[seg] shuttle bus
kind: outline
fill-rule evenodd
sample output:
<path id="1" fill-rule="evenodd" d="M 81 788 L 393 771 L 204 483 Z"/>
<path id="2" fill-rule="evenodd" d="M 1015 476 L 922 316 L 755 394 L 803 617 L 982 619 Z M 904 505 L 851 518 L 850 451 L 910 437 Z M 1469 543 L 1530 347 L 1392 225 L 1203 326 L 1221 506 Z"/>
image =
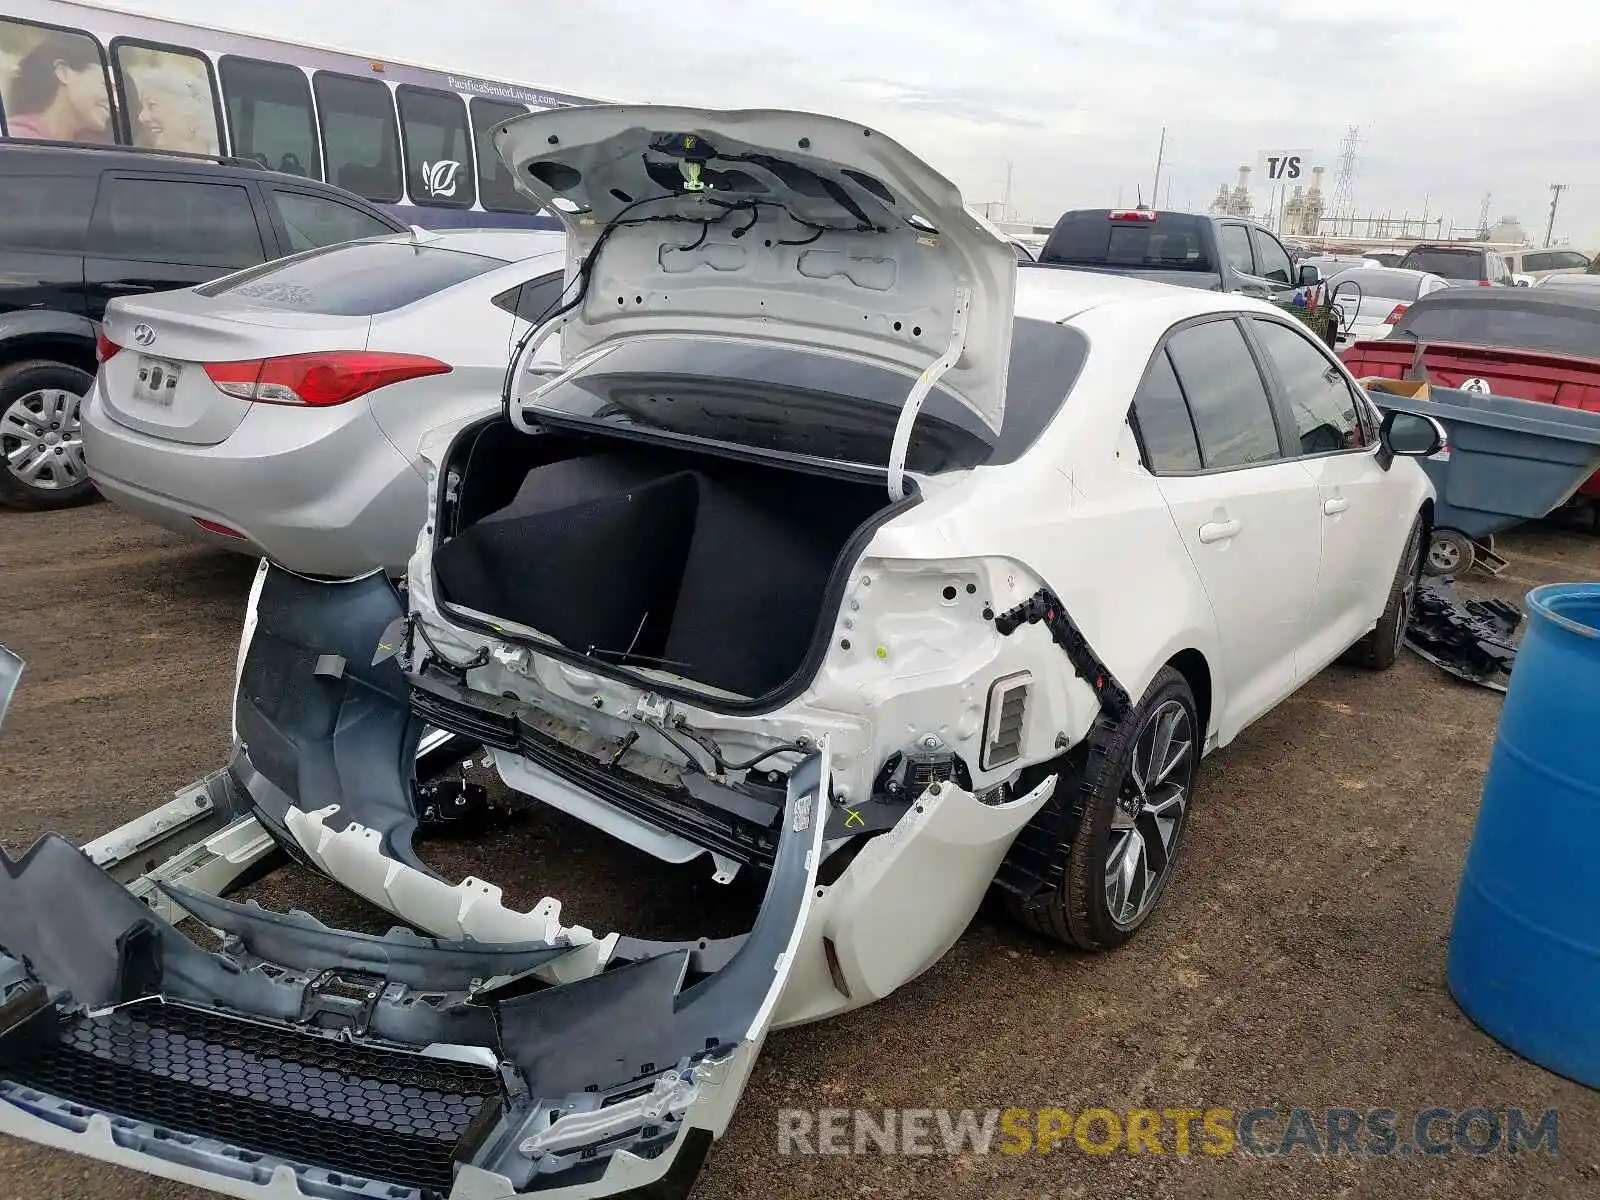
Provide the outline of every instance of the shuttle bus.
<path id="1" fill-rule="evenodd" d="M 593 98 L 156 18 L 63 0 L 0 0 L 0 133 L 2 137 L 113 144 L 250 160 L 267 168 L 331 182 L 388 209 L 403 221 L 427 228 L 458 226 L 558 227 L 516 188 L 485 137 L 495 124 L 528 111 L 601 102 Z"/>

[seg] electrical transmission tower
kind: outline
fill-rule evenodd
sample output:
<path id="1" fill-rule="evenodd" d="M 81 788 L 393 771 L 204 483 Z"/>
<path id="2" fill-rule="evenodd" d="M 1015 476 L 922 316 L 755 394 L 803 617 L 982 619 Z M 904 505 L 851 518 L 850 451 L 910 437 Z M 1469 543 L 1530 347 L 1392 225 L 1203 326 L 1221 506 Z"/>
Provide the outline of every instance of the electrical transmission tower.
<path id="1" fill-rule="evenodd" d="M 1478 236 L 1480 240 L 1488 240 L 1489 230 L 1488 218 L 1492 196 L 1492 192 L 1486 192 L 1481 202 L 1478 226 Z"/>
<path id="2" fill-rule="evenodd" d="M 1342 219 L 1353 223 L 1353 189 L 1360 132 L 1359 126 L 1350 125 L 1341 143 L 1340 165 L 1335 185 L 1332 207 L 1335 232 L 1338 228 L 1338 222 Z"/>

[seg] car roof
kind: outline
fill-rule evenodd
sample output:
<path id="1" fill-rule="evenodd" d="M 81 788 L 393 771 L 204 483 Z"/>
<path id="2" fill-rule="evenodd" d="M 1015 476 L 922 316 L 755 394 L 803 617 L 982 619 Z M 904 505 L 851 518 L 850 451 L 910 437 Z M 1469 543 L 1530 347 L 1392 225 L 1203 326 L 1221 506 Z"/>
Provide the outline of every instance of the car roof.
<path id="1" fill-rule="evenodd" d="M 565 248 L 565 235 L 559 231 L 497 228 L 468 228 L 425 230 L 387 235 L 365 240 L 399 242 L 414 241 L 420 244 L 515 262 L 543 255 L 563 252 Z"/>
<path id="2" fill-rule="evenodd" d="M 1240 295 L 1186 287 L 1119 275 L 1045 265 L 1024 265 L 1019 267 L 1015 311 L 1017 317 L 1063 323 L 1089 310 L 1113 305 L 1148 304 L 1164 307 L 1163 319 L 1180 320 L 1188 316 L 1241 311 L 1265 312 L 1280 311 L 1275 306 Z"/>
<path id="3" fill-rule="evenodd" d="M 1526 309 L 1533 312 L 1552 312 L 1562 309 L 1600 310 L 1600 289 L 1552 287 L 1541 287 L 1449 288 L 1430 293 L 1412 306 L 1412 312 L 1426 305 L 1429 309 L 1447 307 L 1463 307 L 1475 305 L 1505 309 Z"/>
<path id="4" fill-rule="evenodd" d="M 1358 262 L 1337 275 L 1355 274 L 1359 273 L 1365 275 L 1378 275 L 1397 278 L 1418 279 L 1434 277 L 1434 273 L 1410 268 L 1391 267 L 1380 265 L 1361 266 Z"/>
<path id="5" fill-rule="evenodd" d="M 31 156 L 39 159 L 29 167 L 41 167 L 50 173 L 93 174 L 105 169 L 158 171 L 171 174 L 245 175 L 275 180 L 301 187 L 345 194 L 344 190 L 320 180 L 269 169 L 252 160 L 222 155 L 189 154 L 121 146 L 3 139 L 0 143 L 0 154 Z"/>

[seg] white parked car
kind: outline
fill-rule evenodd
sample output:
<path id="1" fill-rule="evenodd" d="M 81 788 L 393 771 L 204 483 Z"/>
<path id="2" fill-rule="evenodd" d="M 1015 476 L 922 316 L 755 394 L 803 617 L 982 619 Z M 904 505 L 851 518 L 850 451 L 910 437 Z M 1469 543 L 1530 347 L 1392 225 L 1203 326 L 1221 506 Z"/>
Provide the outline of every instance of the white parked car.
<path id="1" fill-rule="evenodd" d="M 89 474 L 106 497 L 169 529 L 222 548 L 271 559 L 300 573 L 347 578 L 377 566 L 402 571 L 424 517 L 425 488 L 415 460 L 421 435 L 433 426 L 498 410 L 509 348 L 560 293 L 563 236 L 558 232 L 505 230 L 414 231 L 323 247 L 180 290 L 111 301 L 100 340 L 101 368 L 81 416 Z"/>
<path id="2" fill-rule="evenodd" d="M 161 1130 L 140 1110 L 102 1133 L 92 1075 L 3 1066 L 33 1099 L 0 1109 L 0 1130 L 240 1195 L 352 1196 L 408 1186 L 457 1197 L 614 1194 L 670 1178 L 681 1189 L 728 1120 L 768 1029 L 834 1015 L 889 994 L 941 958 L 994 886 L 1026 924 L 1087 951 L 1122 945 L 1148 920 L 1170 880 L 1189 824 L 1196 764 L 1341 655 L 1380 669 L 1396 659 L 1428 530 L 1432 490 L 1412 457 L 1443 445 L 1437 424 L 1380 416 L 1339 362 L 1288 313 L 1247 298 L 1063 270 L 1020 269 L 1007 242 L 968 218 L 955 186 L 883 134 L 840 120 L 798 113 L 597 106 L 539 112 L 499 126 L 493 142 L 530 195 L 568 217 L 568 300 L 517 353 L 511 411 L 427 441 L 430 504 L 402 596 L 383 576 L 318 584 L 262 564 L 239 657 L 234 760 L 206 794 L 240 818 L 170 870 L 212 889 L 270 840 L 438 941 L 353 934 L 184 891 L 134 899 L 91 864 L 129 855 L 130 836 L 87 857 L 57 838 L 0 876 L 0 943 L 52 987 L 65 1045 L 138 1023 L 180 1022 L 195 1072 L 248 1046 L 265 1065 L 214 1087 L 296 1093 L 308 1061 L 330 1101 L 291 1154 L 266 1124 L 214 1117 L 136 1055 L 103 1068 L 122 1095 L 154 1096 Z M 413 836 L 442 793 L 416 787 L 407 768 L 425 728 L 484 746 L 506 784 L 662 860 L 766 877 L 765 900 L 747 936 L 656 942 L 568 923 L 555 897 L 515 912 L 490 880 L 443 880 L 415 855 Z M 151 915 L 170 901 L 227 935 L 228 970 Z M 537 368 L 536 348 L 559 329 L 562 367 Z M 430 1137 L 410 1158 L 393 1130 L 420 1124 Z M 162 1005 L 128 1005 L 160 981 Z"/>
<path id="3" fill-rule="evenodd" d="M 1573 249 L 1529 247 L 1500 251 L 1514 274 L 1528 277 L 1530 282 L 1549 277 L 1570 274 L 1582 274 L 1590 268 L 1592 260 L 1589 255 Z"/>
<path id="4" fill-rule="evenodd" d="M 1341 271 L 1326 278 L 1326 292 L 1340 313 L 1339 342 L 1385 338 L 1411 305 L 1423 296 L 1451 285 L 1444 278 L 1424 272 L 1398 268 L 1358 267 Z"/>

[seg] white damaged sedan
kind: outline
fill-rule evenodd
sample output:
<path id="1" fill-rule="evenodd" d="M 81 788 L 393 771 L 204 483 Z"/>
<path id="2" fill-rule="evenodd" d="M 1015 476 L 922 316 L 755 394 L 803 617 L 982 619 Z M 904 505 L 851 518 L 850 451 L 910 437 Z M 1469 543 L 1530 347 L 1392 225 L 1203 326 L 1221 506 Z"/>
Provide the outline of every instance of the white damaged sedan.
<path id="1" fill-rule="evenodd" d="M 0 876 L 0 1130 L 246 1197 L 571 1197 L 682 1194 L 727 1123 L 767 1030 L 836 1014 L 887 995 L 940 959 L 993 887 L 1028 925 L 1084 950 L 1117 947 L 1148 921 L 1172 875 L 1190 815 L 1195 765 L 1337 658 L 1386 668 L 1402 644 L 1434 496 L 1414 458 L 1441 450 L 1443 431 L 1425 418 L 1380 415 L 1342 365 L 1286 311 L 1243 298 L 1019 263 L 936 171 L 872 128 L 802 113 L 603 106 L 544 111 L 507 122 L 493 140 L 521 187 L 566 221 L 566 289 L 518 348 L 503 412 L 423 445 L 431 502 L 402 593 L 380 574 L 329 584 L 261 564 L 240 652 L 233 761 L 194 793 L 210 822 L 161 869 L 136 874 L 175 828 L 156 814 L 88 855 L 48 837 Z M 411 845 L 429 811 L 431 763 L 481 746 L 512 791 L 559 809 L 661 860 L 767 880 L 753 929 L 734 939 L 658 942 L 566 923 L 555 897 L 517 913 L 494 881 L 441 879 Z M 217 894 L 273 844 L 393 913 L 408 926 L 380 939 L 228 902 Z M 204 952 L 164 918 L 191 917 L 224 934 L 221 950 Z M 180 1082 L 157 1050 L 175 1037 L 191 1059 Z M 543 367 L 535 352 L 557 336 L 562 367 Z"/>

